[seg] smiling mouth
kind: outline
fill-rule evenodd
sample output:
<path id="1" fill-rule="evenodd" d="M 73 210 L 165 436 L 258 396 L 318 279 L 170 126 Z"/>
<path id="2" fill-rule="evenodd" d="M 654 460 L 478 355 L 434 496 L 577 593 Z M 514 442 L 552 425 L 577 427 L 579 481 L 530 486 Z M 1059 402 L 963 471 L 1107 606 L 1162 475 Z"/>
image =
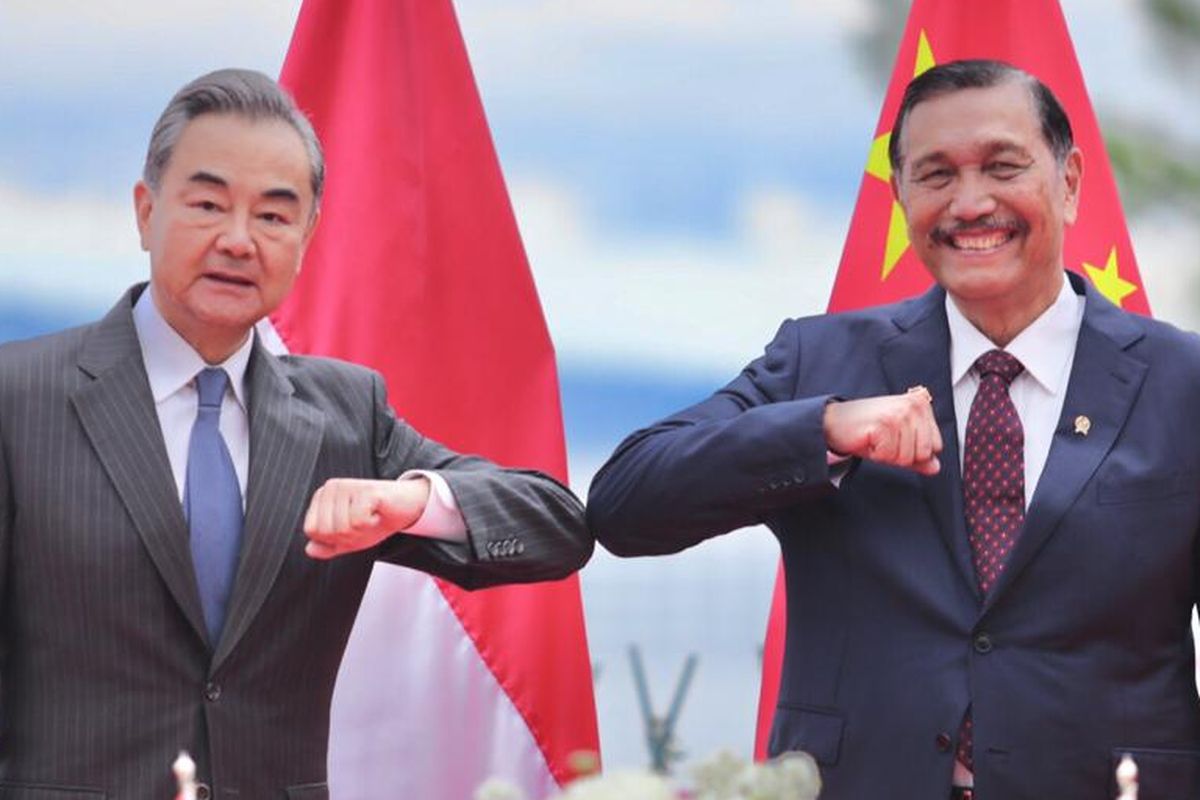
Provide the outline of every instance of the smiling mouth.
<path id="1" fill-rule="evenodd" d="M 1024 232 L 1024 225 L 1013 223 L 999 224 L 995 221 L 985 225 L 963 225 L 948 230 L 938 229 L 933 232 L 932 237 L 939 244 L 961 252 L 970 253 L 987 253 L 1002 247 L 1016 238 Z"/>
<path id="2" fill-rule="evenodd" d="M 254 285 L 251 280 L 236 275 L 217 273 L 206 273 L 203 277 L 209 280 L 230 286 L 249 287 Z"/>
<path id="3" fill-rule="evenodd" d="M 1017 232 L 1013 230 L 984 232 L 966 233 L 948 236 L 947 241 L 954 248 L 962 251 L 973 252 L 983 252 L 995 249 L 1005 244 L 1015 238 Z"/>

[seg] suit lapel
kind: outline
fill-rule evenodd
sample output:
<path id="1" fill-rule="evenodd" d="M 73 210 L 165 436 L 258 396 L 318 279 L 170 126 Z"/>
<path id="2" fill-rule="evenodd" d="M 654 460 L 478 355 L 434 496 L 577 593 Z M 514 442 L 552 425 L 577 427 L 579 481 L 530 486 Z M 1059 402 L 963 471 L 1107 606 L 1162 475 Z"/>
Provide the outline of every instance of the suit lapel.
<path id="1" fill-rule="evenodd" d="M 1085 311 L 1062 413 L 1054 434 L 1046 463 L 1029 507 L 1025 523 L 1002 572 L 985 603 L 984 612 L 991 608 L 1031 561 L 1053 533 L 1063 515 L 1074 502 L 1113 445 L 1131 411 L 1147 371 L 1147 365 L 1126 352 L 1127 348 L 1143 336 L 1140 328 L 1094 291 L 1090 284 L 1085 287 Z M 1087 436 L 1075 433 L 1075 417 L 1085 415 L 1091 421 Z"/>
<path id="2" fill-rule="evenodd" d="M 93 379 L 70 398 L 89 440 L 127 510 L 151 558 L 188 621 L 203 640 L 208 640 L 189 550 L 189 537 L 147 378 L 132 317 L 132 306 L 138 292 L 136 286 L 98 323 L 81 356 L 78 366 Z"/>
<path id="3" fill-rule="evenodd" d="M 936 287 L 904 307 L 893 320 L 901 332 L 881 345 L 880 355 L 890 392 L 901 393 L 915 385 L 925 385 L 932 394 L 934 411 L 943 442 L 943 450 L 940 455 L 941 469 L 937 475 L 922 479 L 927 500 L 946 546 L 971 592 L 980 595 L 965 531 L 958 452 L 957 429 L 949 367 L 949 335 L 944 308 L 945 292 Z"/>
<path id="4" fill-rule="evenodd" d="M 292 386 L 275 357 L 266 351 L 257 337 L 247 372 L 249 405 L 250 458 L 242 552 L 225 627 L 211 669 L 216 670 L 242 637 L 265 600 L 291 547 L 298 547 L 297 532 L 308 503 L 313 472 L 323 435 L 324 417 L 320 411 L 294 397 Z"/>

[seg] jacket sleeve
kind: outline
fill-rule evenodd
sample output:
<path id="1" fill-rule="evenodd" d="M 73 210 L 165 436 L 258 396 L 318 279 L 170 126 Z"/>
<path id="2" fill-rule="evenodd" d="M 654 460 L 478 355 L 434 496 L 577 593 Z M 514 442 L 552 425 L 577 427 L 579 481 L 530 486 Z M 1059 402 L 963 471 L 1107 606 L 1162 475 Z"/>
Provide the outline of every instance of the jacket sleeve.
<path id="1" fill-rule="evenodd" d="M 800 323 L 785 322 L 762 356 L 747 366 L 736 379 L 704 401 L 630 435 L 594 477 L 588 497 L 588 523 L 599 541 L 618 556 L 647 555 L 676 552 L 711 537 L 763 521 L 771 512 L 832 491 L 823 427 L 824 409 L 831 395 L 804 396 L 800 378 Z"/>
<path id="2" fill-rule="evenodd" d="M 461 455 L 424 436 L 398 418 L 389 408 L 382 379 L 374 375 L 374 444 L 377 477 L 391 479 L 410 469 L 435 470 L 446 480 L 467 526 L 467 542 L 455 543 L 397 533 L 384 542 L 379 557 L 391 562 L 419 569 L 469 589 L 512 583 L 526 583 L 564 578 L 582 567 L 591 555 L 595 541 L 586 528 L 582 505 L 569 489 L 548 476 L 533 470 L 503 468 L 479 456 Z"/>

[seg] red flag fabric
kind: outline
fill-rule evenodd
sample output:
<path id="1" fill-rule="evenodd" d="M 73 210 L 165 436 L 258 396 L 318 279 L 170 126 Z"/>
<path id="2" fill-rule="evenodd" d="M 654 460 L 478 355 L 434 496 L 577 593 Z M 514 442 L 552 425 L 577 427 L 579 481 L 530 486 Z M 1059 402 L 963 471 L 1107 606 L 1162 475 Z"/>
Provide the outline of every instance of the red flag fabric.
<path id="1" fill-rule="evenodd" d="M 421 432 L 461 451 L 478 453 L 504 464 L 537 468 L 566 480 L 566 462 L 554 355 L 451 0 L 304 0 L 280 79 L 312 120 L 326 151 L 328 177 L 321 221 L 294 290 L 271 320 L 289 351 L 340 357 L 370 366 L 385 375 L 394 409 Z M 533 798 L 542 797 L 573 776 L 568 757 L 576 751 L 599 751 L 592 687 L 578 579 L 469 593 L 402 568 L 378 565 L 349 645 L 335 694 L 330 745 L 330 781 L 335 797 L 468 797 L 489 774 L 513 779 Z"/>
<path id="2" fill-rule="evenodd" d="M 906 85 L 913 77 L 938 63 L 969 58 L 987 58 L 1007 61 L 1037 76 L 1056 94 L 1071 119 L 1075 139 L 1085 159 L 1078 221 L 1065 234 L 1064 258 L 1067 268 L 1089 277 L 1104 296 L 1125 309 L 1149 314 L 1149 306 L 1141 283 L 1111 168 L 1058 0 L 995 0 L 985 3 L 956 0 L 915 0 L 912 5 L 868 157 L 828 310 L 841 311 L 895 301 L 924 291 L 932 280 L 909 246 L 903 213 L 891 194 L 887 152 L 890 133 Z M 781 571 L 777 576 L 765 643 L 755 753 L 764 758 L 779 688 L 784 642 L 786 600 Z"/>

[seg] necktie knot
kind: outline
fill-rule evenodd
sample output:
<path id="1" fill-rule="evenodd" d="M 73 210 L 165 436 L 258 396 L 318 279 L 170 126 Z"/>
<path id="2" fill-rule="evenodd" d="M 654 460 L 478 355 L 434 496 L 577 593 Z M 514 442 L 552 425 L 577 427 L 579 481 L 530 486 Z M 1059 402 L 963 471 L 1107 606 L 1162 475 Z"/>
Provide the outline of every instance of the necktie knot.
<path id="1" fill-rule="evenodd" d="M 980 356 L 974 363 L 974 368 L 981 379 L 989 374 L 999 376 L 1007 386 L 1025 369 L 1019 360 L 1008 352 L 994 348 Z"/>
<path id="2" fill-rule="evenodd" d="M 228 376 L 224 369 L 208 367 L 196 374 L 196 384 L 199 397 L 199 405 L 203 407 L 215 407 L 219 409 L 228 383 Z"/>

